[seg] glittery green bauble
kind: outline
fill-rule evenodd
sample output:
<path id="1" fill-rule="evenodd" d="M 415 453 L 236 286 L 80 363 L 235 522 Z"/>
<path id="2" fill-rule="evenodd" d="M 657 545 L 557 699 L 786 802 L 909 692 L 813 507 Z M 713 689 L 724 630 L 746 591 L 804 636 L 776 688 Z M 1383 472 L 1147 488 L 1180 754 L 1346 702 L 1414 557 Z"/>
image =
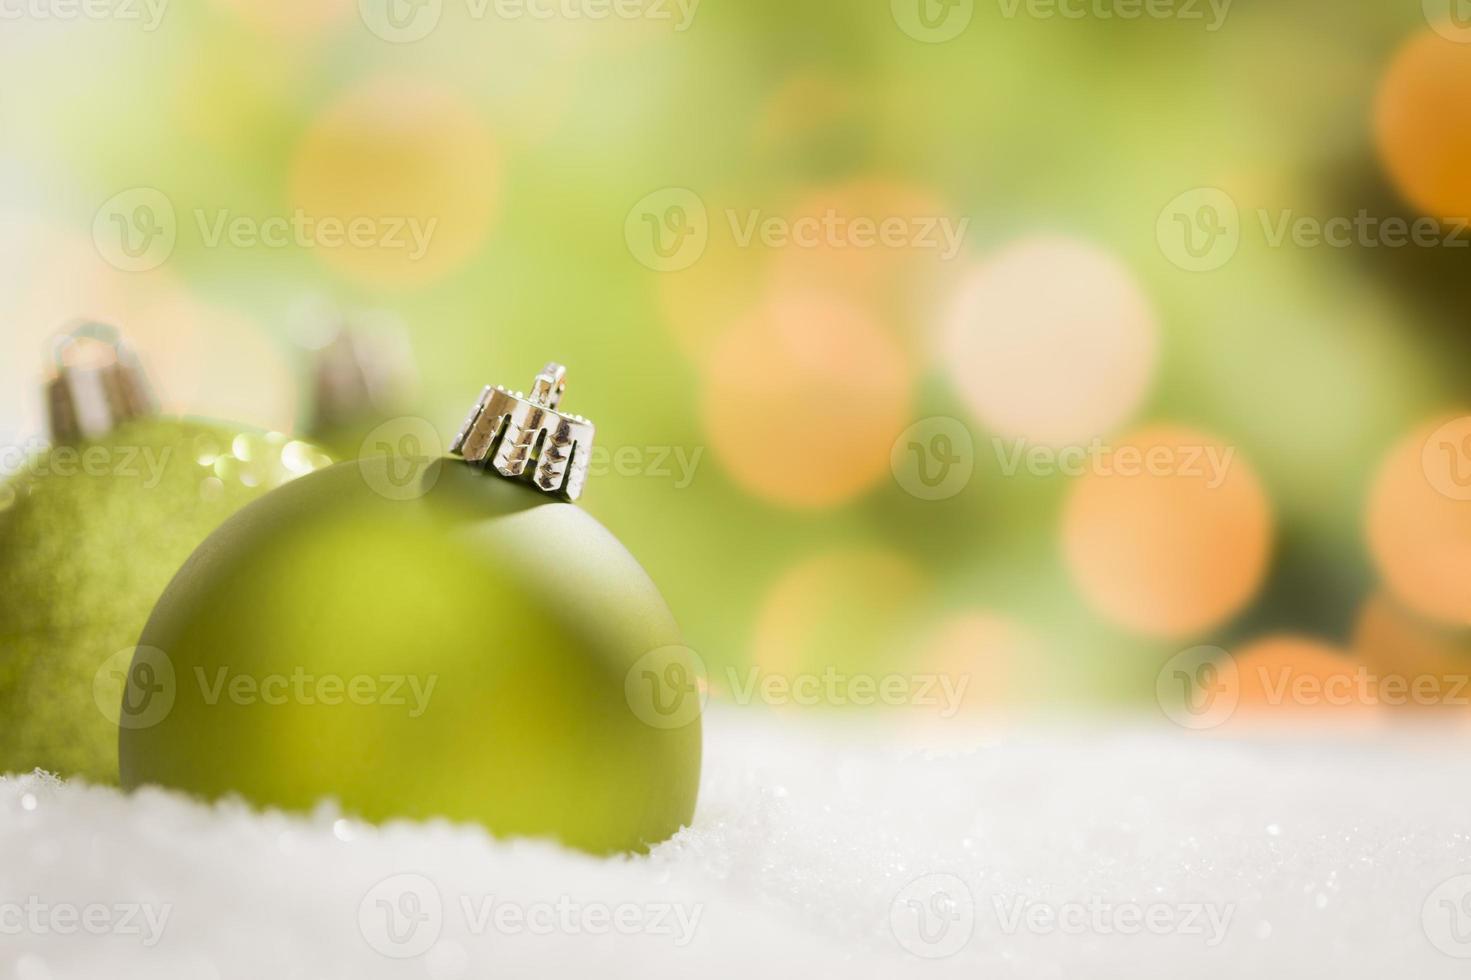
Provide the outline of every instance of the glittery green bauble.
<path id="1" fill-rule="evenodd" d="M 253 434 L 211 423 L 154 418 L 131 422 L 98 439 L 37 454 L 0 487 L 0 772 L 40 769 L 108 784 L 117 784 L 117 709 L 131 652 L 158 597 L 196 546 L 229 515 L 290 477 L 328 463 L 319 450 L 277 435 Z"/>
<path id="2" fill-rule="evenodd" d="M 546 836 L 598 854 L 642 849 L 667 838 L 692 818 L 702 750 L 693 665 L 671 614 L 652 581 L 623 546 L 587 512 L 453 459 L 418 463 L 380 457 L 335 466 L 292 483 L 242 511 L 209 538 L 169 587 L 145 631 L 125 698 L 119 762 L 124 786 L 159 784 L 213 798 L 235 793 L 259 804 L 303 811 L 330 796 L 348 812 L 374 821 L 397 817 L 479 822 L 501 836 Z"/>

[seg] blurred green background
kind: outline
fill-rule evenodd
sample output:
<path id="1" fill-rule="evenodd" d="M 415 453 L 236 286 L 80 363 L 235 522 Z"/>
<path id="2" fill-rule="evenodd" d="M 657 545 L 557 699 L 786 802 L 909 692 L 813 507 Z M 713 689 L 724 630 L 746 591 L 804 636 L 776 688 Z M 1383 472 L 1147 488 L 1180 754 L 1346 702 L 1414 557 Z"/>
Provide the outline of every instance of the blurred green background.
<path id="1" fill-rule="evenodd" d="M 1202 642 L 1240 654 L 1440 670 L 1461 666 L 1471 619 L 1471 508 L 1419 450 L 1467 401 L 1469 254 L 1458 220 L 1471 205 L 1471 39 L 1449 3 L 1442 22 L 1415 4 L 955 0 L 622 2 L 427 0 L 94 0 L 0 0 L 0 442 L 37 437 L 47 336 L 80 316 L 115 321 L 136 341 L 169 409 L 292 431 L 312 414 L 304 339 L 333 317 L 386 313 L 406 329 L 420 384 L 404 414 L 430 419 L 447 441 L 484 383 L 523 387 L 548 359 L 569 365 L 568 409 L 592 418 L 610 455 L 582 498 L 659 582 L 719 692 L 742 670 L 967 671 L 974 704 L 993 709 L 1152 703 L 1162 663 Z M 1016 448 L 1175 446 L 1176 471 L 1132 477 L 1006 463 Z M 1232 451 L 1229 477 L 1215 486 L 1179 469 L 1209 448 Z M 1388 219 L 1423 223 L 1424 243 L 1395 245 Z M 962 458 L 972 471 L 940 492 L 924 481 Z M 1310 240 L 1334 218 L 1356 222 L 1342 245 Z M 330 222 L 364 222 L 359 242 L 333 242 Z M 863 219 L 895 235 L 865 245 Z M 1303 218 L 1307 237 L 1275 232 Z"/>

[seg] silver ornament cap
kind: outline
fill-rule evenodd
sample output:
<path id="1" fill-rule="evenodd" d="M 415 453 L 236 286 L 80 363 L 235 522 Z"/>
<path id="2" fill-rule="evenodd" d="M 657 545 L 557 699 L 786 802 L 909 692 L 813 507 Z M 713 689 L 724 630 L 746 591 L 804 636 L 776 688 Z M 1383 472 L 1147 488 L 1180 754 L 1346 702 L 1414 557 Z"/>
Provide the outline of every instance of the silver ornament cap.
<path id="1" fill-rule="evenodd" d="M 529 393 L 511 391 L 499 385 L 485 388 L 452 446 L 450 452 L 474 464 L 491 467 L 504 478 L 528 481 L 540 491 L 572 502 L 580 498 L 586 480 L 595 433 L 595 424 L 579 415 L 569 415 L 557 410 L 566 387 L 566 369 L 559 363 L 548 363 L 535 379 Z"/>
<path id="2" fill-rule="evenodd" d="M 47 412 L 51 438 L 55 444 L 73 444 L 103 436 L 129 421 L 155 414 L 156 405 L 151 387 L 137 357 L 116 328 L 107 324 L 88 322 L 58 334 L 51 347 L 54 372 L 46 387 Z"/>
<path id="3" fill-rule="evenodd" d="M 417 381 L 413 367 L 413 356 L 406 334 L 396 324 L 375 322 L 367 316 L 338 323 L 325 343 L 311 351 L 314 412 L 310 427 L 315 434 L 353 427 L 366 419 L 374 420 L 400 412 L 412 397 Z"/>

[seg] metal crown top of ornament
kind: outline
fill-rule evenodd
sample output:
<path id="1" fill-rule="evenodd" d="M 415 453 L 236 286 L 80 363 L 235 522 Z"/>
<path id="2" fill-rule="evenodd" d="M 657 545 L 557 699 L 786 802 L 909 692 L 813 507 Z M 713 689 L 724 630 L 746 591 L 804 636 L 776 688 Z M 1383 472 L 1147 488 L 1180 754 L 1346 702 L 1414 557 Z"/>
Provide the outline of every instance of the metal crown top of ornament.
<path id="1" fill-rule="evenodd" d="M 451 448 L 451 452 L 476 465 L 490 465 L 505 478 L 524 479 L 531 468 L 531 484 L 542 492 L 574 502 L 581 496 L 588 470 L 595 431 L 595 424 L 579 415 L 568 415 L 556 410 L 566 389 L 566 370 L 561 364 L 548 363 L 536 377 L 528 394 L 498 386 L 486 386 Z"/>
<path id="2" fill-rule="evenodd" d="M 58 444 L 71 444 L 108 433 L 127 421 L 151 415 L 156 411 L 152 390 L 137 356 L 123 341 L 118 330 L 107 324 L 87 322 L 58 335 L 53 344 L 54 375 L 47 385 L 46 395 L 49 427 L 53 441 Z"/>

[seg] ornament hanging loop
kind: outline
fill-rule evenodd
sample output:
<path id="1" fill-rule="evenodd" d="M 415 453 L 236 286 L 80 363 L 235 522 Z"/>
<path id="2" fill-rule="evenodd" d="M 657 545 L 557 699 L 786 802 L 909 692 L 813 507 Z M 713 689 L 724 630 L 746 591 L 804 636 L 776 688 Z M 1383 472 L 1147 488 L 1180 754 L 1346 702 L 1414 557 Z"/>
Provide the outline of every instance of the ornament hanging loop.
<path id="1" fill-rule="evenodd" d="M 534 403 L 552 409 L 558 408 L 566 387 L 566 370 L 564 366 L 554 362 L 549 362 L 534 380 L 529 399 Z"/>
<path id="2" fill-rule="evenodd" d="M 119 331 L 109 324 L 85 322 L 56 336 L 52 343 L 53 376 L 45 387 L 50 435 L 56 444 L 72 444 L 107 434 L 126 422 L 153 414 L 155 407 L 151 388 L 136 356 L 123 340 Z"/>

